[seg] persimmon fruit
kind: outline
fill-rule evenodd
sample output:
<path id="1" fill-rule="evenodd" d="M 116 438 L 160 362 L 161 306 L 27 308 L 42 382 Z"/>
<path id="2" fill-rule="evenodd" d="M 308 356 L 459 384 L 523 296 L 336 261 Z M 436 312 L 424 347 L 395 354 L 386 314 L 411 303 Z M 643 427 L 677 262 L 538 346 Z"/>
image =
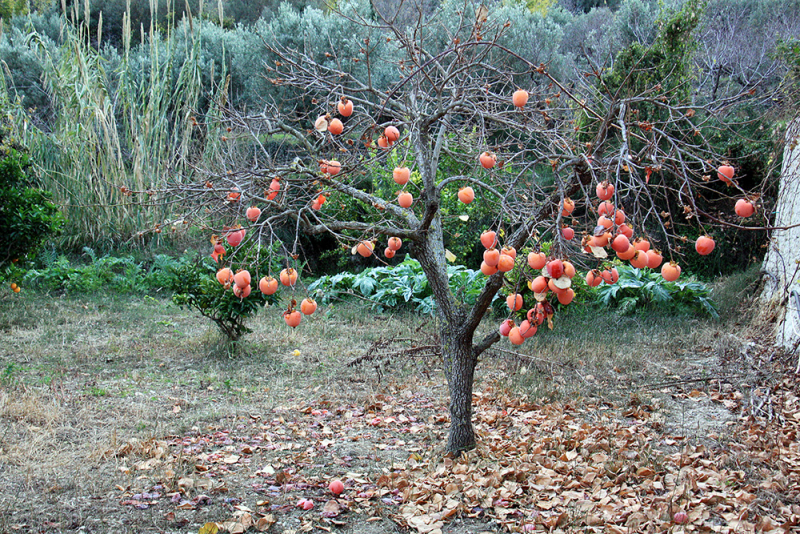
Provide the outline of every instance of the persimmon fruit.
<path id="1" fill-rule="evenodd" d="M 499 257 L 498 262 L 497 269 L 502 272 L 510 272 L 514 267 L 514 262 L 515 264 L 514 258 L 507 254 L 501 253 Z"/>
<path id="2" fill-rule="evenodd" d="M 329 490 L 335 495 L 340 495 L 344 490 L 344 484 L 339 480 L 337 479 L 330 482 L 329 486 Z"/>
<path id="3" fill-rule="evenodd" d="M 293 328 L 298 326 L 302 320 L 302 316 L 301 312 L 296 310 L 292 311 L 288 311 L 284 312 L 284 319 L 287 325 Z"/>
<path id="4" fill-rule="evenodd" d="M 317 307 L 317 303 L 311 298 L 307 297 L 301 303 L 300 307 L 300 311 L 305 315 L 311 315 L 316 311 Z"/>
<path id="5" fill-rule="evenodd" d="M 738 199 L 735 205 L 735 211 L 738 216 L 745 218 L 752 216 L 755 212 L 755 208 L 752 203 L 745 199 Z"/>
<path id="6" fill-rule="evenodd" d="M 510 330 L 516 326 L 512 319 L 507 319 L 502 322 L 498 329 L 501 336 L 506 337 L 509 335 Z"/>
<path id="7" fill-rule="evenodd" d="M 278 281 L 274 278 L 270 276 L 263 276 L 259 282 L 259 288 L 262 293 L 266 295 L 272 295 L 277 291 L 278 287 Z"/>
<path id="8" fill-rule="evenodd" d="M 358 254 L 365 258 L 370 256 L 373 252 L 374 248 L 374 244 L 369 241 L 361 241 L 358 246 L 356 250 Z"/>
<path id="9" fill-rule="evenodd" d="M 216 276 L 216 278 L 220 284 L 224 285 L 228 285 L 233 283 L 234 279 L 234 274 L 231 269 L 226 267 L 218 270 Z"/>
<path id="10" fill-rule="evenodd" d="M 596 194 L 598 198 L 602 201 L 606 201 L 610 199 L 614 195 L 615 187 L 607 181 L 604 181 L 599 183 L 596 187 Z"/>
<path id="11" fill-rule="evenodd" d="M 731 166 L 726 164 L 720 166 L 717 170 L 718 174 L 718 178 L 729 186 L 732 185 L 732 181 L 735 171 L 735 169 Z"/>
<path id="12" fill-rule="evenodd" d="M 575 208 L 575 204 L 573 200 L 569 198 L 565 198 L 562 204 L 562 216 L 568 216 L 572 214 Z"/>
<path id="13" fill-rule="evenodd" d="M 517 293 L 514 293 L 507 296 L 506 301 L 508 308 L 513 312 L 518 311 L 522 308 L 523 304 L 523 296 Z"/>
<path id="14" fill-rule="evenodd" d="M 663 257 L 660 252 L 654 249 L 651 249 L 645 252 L 648 254 L 648 262 L 647 266 L 652 269 L 658 268 L 663 262 Z"/>
<path id="15" fill-rule="evenodd" d="M 387 126 L 384 131 L 384 135 L 386 139 L 390 145 L 394 143 L 399 140 L 400 136 L 400 131 L 394 126 Z"/>
<path id="16" fill-rule="evenodd" d="M 492 266 L 488 265 L 485 261 L 482 261 L 480 269 L 482 273 L 486 276 L 490 276 L 498 272 L 498 268 L 496 266 Z"/>
<path id="17" fill-rule="evenodd" d="M 462 203 L 466 204 L 470 204 L 475 198 L 475 194 L 473 188 L 469 186 L 467 186 L 458 190 L 458 198 Z"/>
<path id="18" fill-rule="evenodd" d="M 349 100 L 345 97 L 342 97 L 340 101 L 337 105 L 337 109 L 340 115 L 344 117 L 350 117 L 353 112 L 353 102 Z"/>
<path id="19" fill-rule="evenodd" d="M 493 168 L 496 164 L 496 157 L 493 153 L 487 152 L 483 152 L 479 158 L 480 163 L 485 169 L 489 169 Z"/>
<path id="20" fill-rule="evenodd" d="M 661 270 L 662 277 L 668 282 L 672 282 L 676 281 L 679 277 L 681 273 L 681 269 L 679 265 L 673 261 L 662 265 Z"/>
<path id="21" fill-rule="evenodd" d="M 513 93 L 512 98 L 513 105 L 518 108 L 523 108 L 526 104 L 528 102 L 529 96 L 528 92 L 522 89 L 518 89 Z"/>
<path id="22" fill-rule="evenodd" d="M 556 279 L 560 278 L 564 273 L 564 263 L 559 259 L 554 259 L 546 264 L 546 269 L 549 276 Z"/>
<path id="23" fill-rule="evenodd" d="M 488 265 L 492 267 L 497 267 L 499 261 L 500 255 L 500 251 L 495 248 L 489 249 L 484 251 L 483 257 L 483 261 Z"/>
<path id="24" fill-rule="evenodd" d="M 510 342 L 514 345 L 520 345 L 525 341 L 518 327 L 514 326 L 509 332 L 508 338 Z"/>
<path id="25" fill-rule="evenodd" d="M 228 243 L 231 247 L 237 247 L 242 241 L 246 234 L 246 230 L 242 229 L 237 230 L 229 231 L 227 235 L 226 234 L 226 239 Z"/>
<path id="26" fill-rule="evenodd" d="M 703 255 L 707 255 L 711 253 L 715 247 L 715 243 L 713 239 L 706 235 L 705 236 L 701 236 L 696 240 L 695 247 L 698 254 Z"/>
<path id="27" fill-rule="evenodd" d="M 630 260 L 630 265 L 638 269 L 642 269 L 648 266 L 649 258 L 648 253 L 634 248 L 635 254 Z"/>
<path id="28" fill-rule="evenodd" d="M 404 191 L 398 194 L 398 204 L 403 208 L 410 208 L 413 203 L 413 196 L 408 192 Z"/>
<path id="29" fill-rule="evenodd" d="M 281 270 L 279 277 L 282 285 L 287 286 L 294 286 L 297 280 L 298 274 L 296 270 L 291 267 Z"/>
<path id="30" fill-rule="evenodd" d="M 544 268 L 546 263 L 546 255 L 542 252 L 532 252 L 528 254 L 527 260 L 529 267 L 536 270 Z"/>
<path id="31" fill-rule="evenodd" d="M 246 218 L 251 222 L 256 222 L 261 215 L 261 211 L 258 207 L 252 206 L 246 210 Z"/>
<path id="32" fill-rule="evenodd" d="M 402 186 L 406 184 L 409 180 L 410 176 L 410 169 L 407 167 L 396 167 L 393 171 L 393 180 L 398 184 Z"/>
<path id="33" fill-rule="evenodd" d="M 486 249 L 490 249 L 496 246 L 497 242 L 496 237 L 496 232 L 491 230 L 487 230 L 481 233 L 480 239 L 481 243 Z"/>
<path id="34" fill-rule="evenodd" d="M 249 286 L 251 282 L 251 276 L 248 270 L 239 270 L 234 276 L 234 282 L 237 286 L 242 287 Z"/>
<path id="35" fill-rule="evenodd" d="M 343 124 L 341 120 L 337 118 L 333 118 L 330 122 L 328 126 L 328 131 L 333 135 L 340 135 L 343 131 Z"/>

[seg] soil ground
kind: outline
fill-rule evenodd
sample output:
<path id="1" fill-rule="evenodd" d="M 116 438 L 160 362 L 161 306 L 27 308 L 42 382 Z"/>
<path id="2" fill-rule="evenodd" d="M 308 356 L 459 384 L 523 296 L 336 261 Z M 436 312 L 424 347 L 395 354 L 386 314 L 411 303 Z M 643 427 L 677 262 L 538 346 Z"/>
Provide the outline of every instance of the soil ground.
<path id="1" fill-rule="evenodd" d="M 706 532 L 782 531 L 797 525 L 800 465 L 795 433 L 800 420 L 797 386 L 789 361 L 734 319 L 712 321 L 682 317 L 577 313 L 557 318 L 554 332 L 543 331 L 519 349 L 502 342 L 483 357 L 478 369 L 474 402 L 479 447 L 457 461 L 442 455 L 448 426 L 447 391 L 435 349 L 435 324 L 428 318 L 403 314 L 376 314 L 352 305 L 327 306 L 291 332 L 273 309 L 259 315 L 239 352 L 231 355 L 209 322 L 156 297 L 47 296 L 24 293 L 0 298 L 0 325 L 4 340 L 0 362 L 0 532 L 199 532 L 210 522 L 227 531 L 378 533 L 382 532 L 461 533 L 538 531 L 587 532 L 689 531 Z M 346 489 L 337 499 L 326 487 L 334 477 L 343 480 Z M 674 523 L 677 511 L 687 511 L 687 523 Z M 306 512 L 296 505 L 308 498 L 315 506 Z"/>

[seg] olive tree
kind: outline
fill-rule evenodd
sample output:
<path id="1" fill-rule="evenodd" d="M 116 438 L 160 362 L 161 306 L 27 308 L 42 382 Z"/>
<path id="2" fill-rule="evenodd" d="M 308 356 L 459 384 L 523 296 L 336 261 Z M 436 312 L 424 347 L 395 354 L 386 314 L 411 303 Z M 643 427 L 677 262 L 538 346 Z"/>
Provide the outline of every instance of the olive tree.
<path id="1" fill-rule="evenodd" d="M 692 107 L 681 82 L 667 79 L 676 70 L 653 66 L 670 45 L 688 39 L 694 15 L 691 6 L 666 17 L 669 33 L 655 52 L 641 52 L 625 72 L 616 72 L 613 80 L 596 71 L 568 84 L 554 75 L 547 63 L 535 61 L 509 45 L 534 15 L 527 8 L 489 10 L 480 1 L 448 0 L 430 15 L 421 11 L 412 24 L 365 2 L 341 2 L 333 16 L 343 27 L 360 29 L 344 42 L 314 40 L 292 47 L 262 35 L 269 53 L 263 74 L 284 96 L 250 115 L 233 111 L 208 122 L 208 135 L 221 135 L 228 143 L 214 157 L 195 164 L 195 174 L 181 177 L 169 187 L 168 198 L 184 209 L 181 220 L 202 224 L 219 237 L 245 229 L 248 241 L 273 241 L 276 228 L 292 227 L 298 235 L 328 234 L 364 254 L 378 254 L 390 237 L 401 238 L 405 250 L 420 262 L 434 295 L 442 358 L 450 396 L 450 427 L 447 450 L 457 454 L 476 445 L 471 419 L 474 372 L 481 354 L 502 338 L 497 328 L 483 321 L 497 292 L 518 293 L 520 285 L 539 275 L 518 251 L 527 246 L 537 252 L 543 240 L 552 241 L 543 275 L 553 291 L 539 290 L 525 335 L 529 335 L 546 318 L 551 327 L 555 301 L 566 302 L 572 279 L 562 274 L 566 259 L 603 269 L 613 267 L 609 241 L 631 228 L 662 250 L 667 263 L 691 252 L 674 228 L 679 220 L 699 222 L 705 196 L 726 195 L 741 196 L 745 191 L 722 185 L 716 174 L 722 159 L 709 148 L 704 130 L 715 107 Z M 474 203 L 491 206 L 498 243 L 484 243 L 515 258 L 509 273 L 485 263 L 486 282 L 479 296 L 468 305 L 448 283 L 442 200 L 468 187 L 474 192 Z M 286 265 L 297 266 L 297 240 L 287 243 Z M 227 267 L 240 268 L 235 251 L 220 260 Z M 375 72 L 393 74 L 388 86 L 377 83 Z M 618 254 L 641 256 L 632 243 Z M 343 210 L 344 199 L 359 206 L 357 212 Z M 577 228 L 579 237 L 570 240 L 565 226 Z M 402 168 L 411 167 L 411 179 L 404 184 Z M 679 204 L 680 213 L 665 212 L 664 207 Z M 597 193 L 614 204 L 598 205 Z M 599 211 L 612 217 L 594 223 Z"/>

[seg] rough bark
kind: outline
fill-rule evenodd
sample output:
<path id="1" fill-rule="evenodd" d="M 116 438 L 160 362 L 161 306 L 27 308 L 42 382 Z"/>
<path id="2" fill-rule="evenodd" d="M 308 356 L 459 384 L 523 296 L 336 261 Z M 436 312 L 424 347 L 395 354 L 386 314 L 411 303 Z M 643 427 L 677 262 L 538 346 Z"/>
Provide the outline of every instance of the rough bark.
<path id="1" fill-rule="evenodd" d="M 450 397 L 449 409 L 451 422 L 446 449 L 449 453 L 458 454 L 475 448 L 476 442 L 471 419 L 472 415 L 472 394 L 474 378 L 474 372 L 477 361 L 472 345 L 472 336 L 445 326 L 442 330 L 442 350 Z"/>
<path id="2" fill-rule="evenodd" d="M 796 351 L 800 345 L 800 275 L 800 225 L 800 204 L 800 118 L 790 124 L 787 132 L 774 227 L 790 228 L 773 230 L 768 251 L 763 264 L 765 282 L 762 297 L 767 309 L 775 315 L 775 328 L 776 344 L 791 351 Z"/>
<path id="3" fill-rule="evenodd" d="M 437 216 L 421 240 L 412 244 L 412 252 L 419 262 L 425 273 L 437 304 L 437 315 L 440 322 L 440 331 L 444 368 L 450 396 L 449 408 L 451 423 L 446 451 L 457 455 L 464 451 L 474 449 L 476 442 L 471 419 L 472 413 L 472 392 L 477 356 L 472 344 L 474 328 L 467 328 L 465 310 L 460 309 L 453 299 L 447 276 L 447 269 L 440 218 Z"/>

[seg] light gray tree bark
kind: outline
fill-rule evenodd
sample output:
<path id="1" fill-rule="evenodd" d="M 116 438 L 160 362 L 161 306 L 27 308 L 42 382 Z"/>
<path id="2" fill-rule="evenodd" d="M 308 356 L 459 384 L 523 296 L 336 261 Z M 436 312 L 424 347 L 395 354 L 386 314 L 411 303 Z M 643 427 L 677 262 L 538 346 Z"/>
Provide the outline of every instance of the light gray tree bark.
<path id="1" fill-rule="evenodd" d="M 762 298 L 776 318 L 775 328 L 776 344 L 791 351 L 796 351 L 800 345 L 800 225 L 800 165 L 800 119 L 795 119 L 788 128 L 786 140 L 774 226 L 787 228 L 773 231 L 768 251 L 763 264 L 765 282 Z M 800 361 L 797 370 L 800 371 Z"/>

